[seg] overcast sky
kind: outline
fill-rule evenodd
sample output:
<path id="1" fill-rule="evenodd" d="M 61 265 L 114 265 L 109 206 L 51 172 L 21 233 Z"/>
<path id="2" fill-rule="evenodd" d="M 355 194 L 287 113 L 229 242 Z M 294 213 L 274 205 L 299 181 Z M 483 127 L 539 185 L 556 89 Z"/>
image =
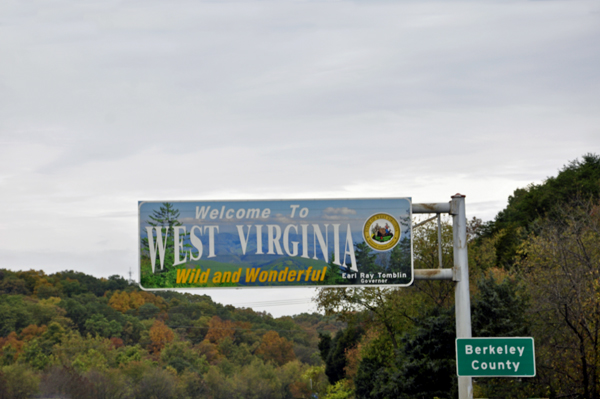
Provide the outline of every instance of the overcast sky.
<path id="1" fill-rule="evenodd" d="M 0 267 L 15 270 L 41 269 L 48 273 L 71 269 L 98 276 L 137 274 L 137 201 L 144 200 L 412 197 L 413 202 L 447 202 L 456 191 L 467 195 L 467 215 L 489 220 L 503 207 L 513 190 L 555 175 L 564 164 L 588 152 L 600 153 L 600 3 L 596 1 L 412 1 L 129 1 L 3 0 L 0 7 Z M 312 310 L 308 300 L 315 292 L 305 289 L 208 292 L 216 301 L 240 306 L 257 303 L 280 306 L 254 307 L 278 315 Z"/>

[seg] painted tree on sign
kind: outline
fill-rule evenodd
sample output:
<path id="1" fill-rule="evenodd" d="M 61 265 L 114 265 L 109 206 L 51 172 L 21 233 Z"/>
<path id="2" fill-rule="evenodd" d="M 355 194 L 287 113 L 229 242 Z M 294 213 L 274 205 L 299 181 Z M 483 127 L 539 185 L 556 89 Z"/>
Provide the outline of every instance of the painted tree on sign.
<path id="1" fill-rule="evenodd" d="M 173 204 L 167 202 L 161 204 L 159 210 L 154 210 L 152 215 L 149 216 L 148 224 L 153 227 L 153 235 L 158 227 L 162 235 L 162 242 L 165 247 L 164 263 L 165 269 L 159 267 L 155 270 L 158 272 L 171 268 L 174 263 L 174 238 L 173 227 L 182 225 L 182 223 L 178 221 L 180 214 L 179 210 L 175 209 Z M 142 238 L 142 244 L 143 250 L 149 255 L 151 250 L 149 240 L 148 238 Z M 153 238 L 154 246 L 157 246 L 158 236 Z"/>

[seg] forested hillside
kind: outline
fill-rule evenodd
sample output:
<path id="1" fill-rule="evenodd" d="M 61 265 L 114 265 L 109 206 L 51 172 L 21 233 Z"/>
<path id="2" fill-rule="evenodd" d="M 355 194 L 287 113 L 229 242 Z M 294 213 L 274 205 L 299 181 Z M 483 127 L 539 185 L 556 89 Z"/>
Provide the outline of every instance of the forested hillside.
<path id="1" fill-rule="evenodd" d="M 105 280 L 75 272 L 65 272 L 47 275 L 40 271 L 14 272 L 0 269 L 0 398 L 56 397 L 67 398 L 294 398 L 309 397 L 312 393 L 325 391 L 328 386 L 317 347 L 319 333 L 337 331 L 343 326 L 342 322 L 316 314 L 303 314 L 292 317 L 274 318 L 268 314 L 214 303 L 208 296 L 166 292 L 152 293 L 138 290 L 137 286 L 117 276 Z"/>
<path id="2" fill-rule="evenodd" d="M 561 169 L 556 177 L 549 177 L 541 184 L 532 184 L 524 188 L 518 188 L 508 199 L 508 204 L 506 208 L 498 213 L 494 221 L 488 224 L 488 230 L 485 235 L 489 237 L 495 236 L 497 240 L 495 246 L 497 250 L 497 265 L 506 267 L 514 264 L 519 246 L 527 237 L 529 233 L 534 232 L 539 224 L 546 220 L 559 221 L 563 219 L 563 208 L 572 206 L 579 207 L 583 202 L 596 201 L 600 198 L 600 157 L 593 154 L 586 154 L 579 160 L 572 161 Z"/>
<path id="3" fill-rule="evenodd" d="M 0 398 L 296 398 L 355 399 L 368 398 L 440 399 L 457 397 L 453 281 L 417 281 L 409 288 L 320 288 L 314 300 L 325 315 L 306 314 L 275 319 L 266 313 L 216 304 L 207 296 L 162 291 L 155 293 L 145 292 L 118 276 L 102 279 L 71 271 L 47 275 L 40 271 L 0 271 Z M 474 397 L 501 398 L 600 398 L 600 157 L 589 154 L 562 167 L 557 176 L 515 191 L 493 222 L 485 223 L 475 217 L 468 221 L 468 235 L 473 337 L 506 337 L 531 336 L 535 338 L 537 377 L 474 379 Z M 430 222 L 414 229 L 414 268 L 438 268 L 437 226 Z M 443 266 L 448 267 L 453 264 L 451 223 L 447 218 L 442 225 Z M 377 255 L 366 246 L 356 247 L 360 270 L 374 263 Z"/>

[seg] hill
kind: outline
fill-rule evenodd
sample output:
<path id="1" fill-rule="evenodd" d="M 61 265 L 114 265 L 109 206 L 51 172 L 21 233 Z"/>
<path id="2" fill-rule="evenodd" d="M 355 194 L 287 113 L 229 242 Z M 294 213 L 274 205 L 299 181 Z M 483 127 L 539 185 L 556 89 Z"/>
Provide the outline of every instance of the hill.
<path id="1" fill-rule="evenodd" d="M 294 398 L 311 392 L 311 379 L 315 382 L 313 392 L 327 386 L 317 347 L 319 333 L 338 331 L 344 324 L 318 314 L 303 314 L 292 317 L 273 318 L 270 314 L 216 303 L 207 296 L 165 291 L 154 293 L 141 291 L 137 286 L 116 275 L 103 280 L 78 272 L 68 271 L 47 275 L 41 271 L 11 271 L 0 268 L 0 398 L 25 398 L 37 394 L 47 397 L 98 398 L 190 398 L 199 396 L 217 398 L 252 397 Z"/>
<path id="2" fill-rule="evenodd" d="M 600 196 L 600 156 L 591 153 L 583 156 L 581 160 L 577 159 L 569 163 L 559 170 L 557 176 L 549 177 L 540 184 L 531 184 L 524 188 L 518 188 L 509 196 L 506 208 L 500 211 L 493 222 L 488 225 L 488 229 L 484 237 L 499 236 L 496 246 L 498 266 L 509 267 L 513 264 L 518 246 L 526 238 L 528 234 L 535 231 L 535 227 L 538 222 L 546 217 L 555 218 L 562 218 L 560 210 L 578 202 L 599 200 Z"/>

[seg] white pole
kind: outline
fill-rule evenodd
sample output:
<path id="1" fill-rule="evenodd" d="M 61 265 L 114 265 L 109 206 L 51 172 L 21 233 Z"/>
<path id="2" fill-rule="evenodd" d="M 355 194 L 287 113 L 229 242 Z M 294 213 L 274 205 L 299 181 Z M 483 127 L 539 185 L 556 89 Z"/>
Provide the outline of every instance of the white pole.
<path id="1" fill-rule="evenodd" d="M 455 295 L 456 327 L 456 334 L 457 338 L 468 338 L 472 337 L 471 324 L 471 314 L 468 263 L 466 228 L 465 195 L 457 194 L 452 197 L 450 205 L 450 212 L 453 218 L 454 263 L 454 276 L 456 282 Z M 472 377 L 458 377 L 458 383 L 459 399 L 473 399 Z"/>

